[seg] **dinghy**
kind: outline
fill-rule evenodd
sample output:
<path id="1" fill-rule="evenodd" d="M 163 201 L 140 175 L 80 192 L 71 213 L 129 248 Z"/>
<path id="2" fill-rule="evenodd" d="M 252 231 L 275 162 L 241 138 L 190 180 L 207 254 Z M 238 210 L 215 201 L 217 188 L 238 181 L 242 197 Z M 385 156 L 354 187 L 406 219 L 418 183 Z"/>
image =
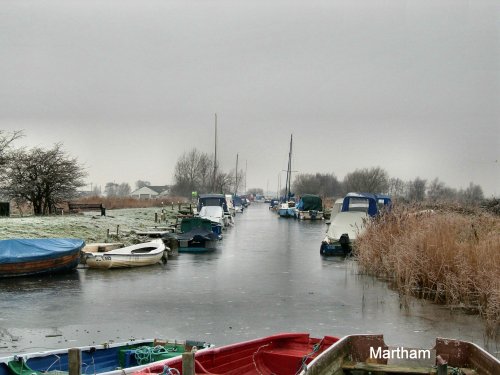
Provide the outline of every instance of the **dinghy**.
<path id="1" fill-rule="evenodd" d="M 99 268 L 103 269 L 133 267 L 153 265 L 161 261 L 166 262 L 168 256 L 166 252 L 168 249 L 160 238 L 155 240 L 125 247 L 101 253 L 91 252 L 85 253 L 85 262 L 89 268 Z"/>
<path id="2" fill-rule="evenodd" d="M 80 252 L 86 243 L 81 239 L 61 238 L 41 238 L 39 239 L 16 239 L 0 240 L 0 278 L 5 277 L 26 276 L 57 273 L 70 271 L 75 269 L 79 262 Z"/>
<path id="3" fill-rule="evenodd" d="M 312 338 L 306 333 L 282 333 L 262 338 L 238 343 L 216 348 L 207 349 L 194 354 L 194 368 L 197 375 L 205 374 L 218 375 L 295 375 L 314 358 L 336 342 L 338 338 L 330 336 L 326 336 L 322 338 Z M 182 357 L 169 360 L 157 362 L 133 374 L 135 375 L 172 374 L 182 374 Z"/>

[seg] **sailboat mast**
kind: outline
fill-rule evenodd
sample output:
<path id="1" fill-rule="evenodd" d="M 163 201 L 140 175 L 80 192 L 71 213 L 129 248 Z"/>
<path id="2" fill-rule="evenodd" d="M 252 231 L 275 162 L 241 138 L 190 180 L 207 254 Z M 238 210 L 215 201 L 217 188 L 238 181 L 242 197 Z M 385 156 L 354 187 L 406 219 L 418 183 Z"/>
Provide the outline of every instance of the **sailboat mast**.
<path id="1" fill-rule="evenodd" d="M 289 157 L 287 174 L 286 193 L 286 199 L 288 200 L 290 199 L 291 191 L 291 168 L 292 148 L 292 144 L 293 134 L 291 135 L 290 146 Z"/>
<path id="2" fill-rule="evenodd" d="M 238 155 L 237 153 L 236 164 L 235 181 L 235 191 L 234 195 L 237 195 L 238 183 Z"/>
<path id="3" fill-rule="evenodd" d="M 214 162 L 213 181 L 213 190 L 215 193 L 216 189 L 217 163 L 217 115 L 215 112 L 215 149 Z"/>

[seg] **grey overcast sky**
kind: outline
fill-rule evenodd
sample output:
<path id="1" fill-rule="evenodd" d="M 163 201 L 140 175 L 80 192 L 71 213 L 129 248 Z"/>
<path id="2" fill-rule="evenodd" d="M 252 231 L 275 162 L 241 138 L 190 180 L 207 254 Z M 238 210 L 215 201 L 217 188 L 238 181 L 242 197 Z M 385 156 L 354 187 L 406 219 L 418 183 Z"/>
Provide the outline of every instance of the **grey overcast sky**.
<path id="1" fill-rule="evenodd" d="M 276 191 L 279 172 L 287 166 L 290 133 L 294 135 L 293 169 L 301 173 L 334 173 L 339 179 L 358 168 L 382 167 L 392 176 L 405 180 L 438 178 L 452 188 L 466 188 L 471 181 L 482 186 L 486 196 L 500 195 L 500 2 L 496 0 L 372 0 L 320 1 L 268 0 L 142 1 L 0 0 L 0 130 L 24 130 L 25 136 L 16 145 L 49 147 L 61 141 L 66 151 L 79 159 L 89 172 L 88 183 L 104 186 L 106 182 L 129 182 L 133 188 L 136 180 L 147 180 L 156 185 L 172 183 L 175 163 L 181 154 L 193 148 L 212 154 L 214 147 L 214 113 L 218 114 L 218 153 L 221 166 L 226 172 L 235 167 L 237 152 L 242 170 L 247 166 L 247 188 L 258 187 Z"/>

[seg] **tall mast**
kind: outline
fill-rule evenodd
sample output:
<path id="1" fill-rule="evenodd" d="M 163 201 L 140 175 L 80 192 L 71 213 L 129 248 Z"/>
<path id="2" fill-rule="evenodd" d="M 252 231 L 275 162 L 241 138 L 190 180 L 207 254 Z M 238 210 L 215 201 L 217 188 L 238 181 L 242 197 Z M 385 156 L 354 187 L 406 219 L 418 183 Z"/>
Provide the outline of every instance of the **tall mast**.
<path id="1" fill-rule="evenodd" d="M 235 191 L 234 195 L 237 195 L 238 183 L 238 155 L 237 153 L 236 164 L 235 181 Z"/>
<path id="2" fill-rule="evenodd" d="M 244 194 L 247 194 L 247 161 L 246 159 L 245 175 L 244 190 Z"/>
<path id="3" fill-rule="evenodd" d="M 217 164 L 217 115 L 215 112 L 215 151 L 214 162 L 213 181 L 213 192 L 216 192 L 216 182 Z"/>
<path id="4" fill-rule="evenodd" d="M 292 146 L 292 139 L 293 135 L 291 135 L 290 145 L 289 158 L 288 165 L 286 182 L 285 189 L 286 190 L 285 192 L 286 196 L 285 199 L 288 200 L 290 199 L 291 181 L 291 166 Z"/>

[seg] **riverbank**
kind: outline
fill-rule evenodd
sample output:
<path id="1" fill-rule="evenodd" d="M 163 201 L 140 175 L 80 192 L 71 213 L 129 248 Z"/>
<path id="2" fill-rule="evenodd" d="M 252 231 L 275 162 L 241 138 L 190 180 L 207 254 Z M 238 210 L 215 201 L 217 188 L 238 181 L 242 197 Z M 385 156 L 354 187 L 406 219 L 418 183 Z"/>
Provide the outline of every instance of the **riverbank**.
<path id="1" fill-rule="evenodd" d="M 106 216 L 101 216 L 100 212 L 84 212 L 77 214 L 67 214 L 51 216 L 31 216 L 0 218 L 0 225 L 2 229 L 0 233 L 0 239 L 21 238 L 34 238 L 67 237 L 84 239 L 87 243 L 96 242 L 106 242 L 119 240 L 127 244 L 138 242 L 135 231 L 142 230 L 156 226 L 162 226 L 175 224 L 177 215 L 186 211 L 189 207 L 175 204 L 162 207 L 152 207 L 113 209 L 106 210 Z"/>
<path id="2" fill-rule="evenodd" d="M 487 334 L 491 337 L 499 337 L 500 327 L 500 217 L 481 211 L 457 210 L 418 210 L 406 207 L 399 207 L 374 221 L 363 235 L 358 238 L 355 251 L 361 270 L 367 274 L 387 279 L 402 296 L 414 296 L 449 306 L 453 309 L 463 309 L 480 315 L 485 320 Z"/>

